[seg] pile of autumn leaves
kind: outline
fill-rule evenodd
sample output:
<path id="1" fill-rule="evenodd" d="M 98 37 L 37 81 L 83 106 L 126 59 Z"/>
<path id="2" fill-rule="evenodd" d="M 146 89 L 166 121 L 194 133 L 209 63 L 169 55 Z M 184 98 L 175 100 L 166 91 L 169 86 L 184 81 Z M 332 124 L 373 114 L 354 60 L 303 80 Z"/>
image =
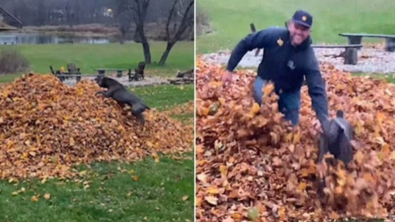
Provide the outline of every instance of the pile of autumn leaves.
<path id="1" fill-rule="evenodd" d="M 151 156 L 158 160 L 161 153 L 177 156 L 187 151 L 192 151 L 193 135 L 193 127 L 184 125 L 154 110 L 145 111 L 146 122 L 144 128 L 131 113 L 129 107 L 123 108 L 114 101 L 94 94 L 101 89 L 92 81 L 81 81 L 74 88 L 61 83 L 57 78 L 51 75 L 38 75 L 30 74 L 0 88 L 0 178 L 24 178 L 33 176 L 44 179 L 56 176 L 66 178 L 75 176 L 77 172 L 72 169 L 75 164 L 88 163 L 95 161 L 109 161 L 113 160 L 132 161 Z"/>
<path id="2" fill-rule="evenodd" d="M 355 129 L 356 138 L 354 144 L 354 160 L 347 171 L 342 163 L 337 163 L 328 153 L 327 157 L 328 163 L 316 164 L 318 146 L 319 124 L 311 107 L 311 101 L 306 87 L 302 87 L 302 105 L 299 127 L 293 130 L 277 110 L 277 96 L 271 92 L 273 85 L 265 87 L 264 105 L 260 109 L 252 100 L 252 84 L 254 77 L 253 71 L 239 71 L 236 80 L 230 87 L 223 87 L 221 81 L 222 67 L 207 64 L 199 60 L 197 72 L 197 187 L 197 213 L 198 221 L 219 221 L 230 222 L 248 219 L 252 221 L 324 221 L 329 219 L 350 218 L 387 217 L 394 213 L 395 175 L 395 117 L 395 87 L 382 81 L 363 77 L 353 77 L 326 64 L 320 65 L 326 81 L 330 108 L 330 114 L 333 118 L 337 109 L 344 109 L 347 119 Z M 325 176 L 326 188 L 320 193 L 319 179 Z"/>

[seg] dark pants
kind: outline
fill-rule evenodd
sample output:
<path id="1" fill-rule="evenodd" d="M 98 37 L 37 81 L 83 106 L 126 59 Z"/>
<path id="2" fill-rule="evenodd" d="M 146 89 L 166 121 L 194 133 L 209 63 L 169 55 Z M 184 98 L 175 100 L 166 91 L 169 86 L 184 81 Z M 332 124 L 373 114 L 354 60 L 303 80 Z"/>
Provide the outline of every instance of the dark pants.
<path id="1" fill-rule="evenodd" d="M 279 111 L 285 115 L 285 119 L 291 121 L 292 125 L 296 126 L 297 125 L 299 121 L 299 117 L 301 102 L 301 93 L 302 92 L 298 91 L 297 92 L 289 93 L 284 93 L 284 92 L 279 94 L 279 102 L 278 100 Z M 255 81 L 254 84 L 254 98 L 256 102 L 260 105 L 262 104 L 262 97 L 263 95 L 262 90 L 267 81 L 264 80 L 258 76 Z"/>

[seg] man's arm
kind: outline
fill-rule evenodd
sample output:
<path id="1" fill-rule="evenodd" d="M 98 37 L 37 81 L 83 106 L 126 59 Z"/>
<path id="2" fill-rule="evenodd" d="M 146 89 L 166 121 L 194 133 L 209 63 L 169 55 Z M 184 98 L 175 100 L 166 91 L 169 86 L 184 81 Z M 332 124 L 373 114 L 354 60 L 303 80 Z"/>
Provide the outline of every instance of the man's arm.
<path id="1" fill-rule="evenodd" d="M 229 60 L 228 63 L 226 70 L 232 72 L 236 67 L 240 61 L 247 52 L 257 48 L 264 48 L 271 44 L 272 40 L 276 37 L 279 37 L 275 34 L 278 33 L 278 28 L 271 27 L 260 31 L 259 32 L 255 32 L 248 35 L 238 43 L 234 50 L 233 50 Z"/>
<path id="2" fill-rule="evenodd" d="M 305 75 L 308 88 L 308 93 L 312 100 L 312 105 L 321 124 L 325 123 L 329 120 L 328 109 L 328 100 L 326 92 L 325 83 L 322 77 L 316 57 L 313 50 L 312 48 L 307 57 L 307 60 L 306 75 Z"/>

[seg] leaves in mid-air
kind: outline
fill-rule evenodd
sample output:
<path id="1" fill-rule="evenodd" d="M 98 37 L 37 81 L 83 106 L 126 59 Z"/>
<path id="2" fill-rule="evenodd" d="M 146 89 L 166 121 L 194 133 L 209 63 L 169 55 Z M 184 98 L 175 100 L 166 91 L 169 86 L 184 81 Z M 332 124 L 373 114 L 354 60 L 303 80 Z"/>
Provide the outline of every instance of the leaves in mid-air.
<path id="1" fill-rule="evenodd" d="M 270 82 L 263 90 L 263 103 L 260 108 L 253 100 L 253 82 L 256 76 L 247 71 L 236 71 L 237 79 L 227 87 L 222 87 L 221 78 L 224 71 L 220 66 L 211 65 L 198 58 L 196 93 L 197 97 L 196 180 L 197 184 L 196 213 L 198 221 L 322 221 L 353 217 L 358 218 L 385 217 L 395 213 L 395 129 L 395 87 L 383 81 L 362 77 L 355 77 L 336 69 L 330 64 L 321 64 L 320 66 L 326 85 L 329 102 L 330 117 L 335 117 L 337 109 L 344 109 L 346 118 L 355 130 L 354 151 L 354 159 L 347 171 L 342 163 L 334 161 L 330 154 L 325 155 L 327 161 L 316 165 L 320 127 L 315 113 L 312 109 L 307 87 L 302 87 L 302 104 L 300 114 L 300 123 L 297 128 L 292 128 L 290 123 L 283 120 L 283 115 L 278 112 L 278 96 L 273 92 L 274 86 Z M 213 115 L 208 114 L 212 104 L 220 104 Z M 326 186 L 323 190 L 320 181 L 325 178 Z M 325 197 L 320 194 L 320 190 L 324 193 Z"/>

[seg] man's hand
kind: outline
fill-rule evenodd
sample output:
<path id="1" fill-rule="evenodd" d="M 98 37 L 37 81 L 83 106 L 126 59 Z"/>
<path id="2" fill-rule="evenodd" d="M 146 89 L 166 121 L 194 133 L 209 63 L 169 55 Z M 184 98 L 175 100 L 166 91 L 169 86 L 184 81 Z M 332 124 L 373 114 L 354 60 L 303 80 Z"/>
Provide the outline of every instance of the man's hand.
<path id="1" fill-rule="evenodd" d="M 226 85 L 232 83 L 233 77 L 234 74 L 231 72 L 227 70 L 223 73 L 222 77 L 222 81 L 224 85 Z"/>

